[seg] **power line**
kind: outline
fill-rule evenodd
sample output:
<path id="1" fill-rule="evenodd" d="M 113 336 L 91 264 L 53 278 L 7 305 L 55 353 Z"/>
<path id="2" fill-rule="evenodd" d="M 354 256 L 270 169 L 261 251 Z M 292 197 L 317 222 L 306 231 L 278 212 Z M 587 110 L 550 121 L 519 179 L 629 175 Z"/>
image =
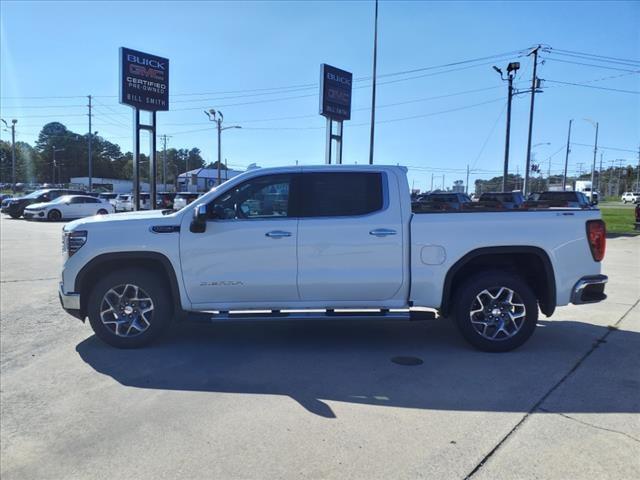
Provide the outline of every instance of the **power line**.
<path id="1" fill-rule="evenodd" d="M 584 84 L 582 83 L 566 82 L 553 80 L 545 79 L 545 82 L 555 83 L 565 85 L 578 86 L 586 88 L 596 89 L 621 93 L 636 94 L 636 95 L 640 94 L 640 91 L 635 91 L 619 89 L 604 87 Z"/>
<path id="2" fill-rule="evenodd" d="M 503 100 L 503 97 L 499 98 L 473 104 L 453 108 L 429 113 L 402 117 L 376 121 L 376 124 L 382 124 L 428 117 L 454 112 L 492 103 Z M 312 127 L 285 127 L 243 127 L 243 130 L 315 130 L 325 128 L 324 126 Z M 194 130 L 180 131 L 171 133 L 171 135 L 177 135 L 211 130 L 213 128 L 203 128 Z M 355 123 L 349 124 L 349 127 L 357 127 L 370 125 L 369 121 L 362 123 Z"/>
<path id="3" fill-rule="evenodd" d="M 515 50 L 513 51 L 481 57 L 442 64 L 410 69 L 378 75 L 377 78 L 384 78 L 440 69 L 453 66 L 466 65 L 465 67 L 460 69 L 453 69 L 442 72 L 433 72 L 436 74 L 458 71 L 462 69 L 472 68 L 485 65 L 492 63 L 498 59 L 514 55 L 522 55 L 523 50 Z M 318 88 L 318 83 L 308 83 L 302 84 L 274 87 L 215 92 L 183 93 L 172 94 L 171 97 L 186 96 L 225 95 L 225 94 L 267 92 L 261 95 L 267 95 L 274 94 L 276 90 L 286 90 L 295 91 L 314 88 Z M 26 96 L 24 97 L 0 97 L 3 99 L 44 99 L 67 98 L 85 98 L 85 96 Z M 222 100 L 218 99 L 202 98 L 204 99 L 187 100 L 183 101 L 179 100 L 175 100 L 176 103 L 187 102 Z M 383 83 L 393 83 L 417 78 L 421 78 L 428 75 L 421 75 L 403 79 L 399 79 Z M 92 98 L 117 98 L 117 95 L 96 95 Z M 370 76 L 356 78 L 355 81 L 359 82 L 371 80 Z M 474 65 L 467 65 L 470 63 L 482 62 L 486 60 L 492 60 L 488 62 Z M 358 88 L 368 88 L 370 85 L 366 85 Z M 252 95 L 242 95 L 239 97 L 254 96 Z"/>
<path id="4" fill-rule="evenodd" d="M 545 62 L 546 61 L 559 62 L 563 63 L 579 65 L 584 66 L 588 66 L 598 68 L 618 71 L 629 72 L 635 72 L 634 70 L 624 69 L 621 68 L 602 65 L 592 64 L 561 59 L 544 57 Z"/>
<path id="5" fill-rule="evenodd" d="M 640 60 L 626 59 L 615 57 L 601 55 L 597 54 L 593 54 L 585 52 L 580 52 L 571 50 L 561 49 L 552 48 L 551 51 L 562 52 L 580 55 L 599 58 L 612 60 L 617 61 L 623 61 L 636 63 L 640 63 Z"/>
<path id="6" fill-rule="evenodd" d="M 637 153 L 637 149 L 627 149 L 616 147 L 607 147 L 599 145 L 598 144 L 598 149 L 610 150 L 615 151 L 621 151 L 626 152 Z M 593 148 L 593 144 L 585 144 L 581 143 L 571 142 L 571 145 L 583 146 Z"/>
<path id="7" fill-rule="evenodd" d="M 639 62 L 627 61 L 621 61 L 601 59 L 589 56 L 577 55 L 576 54 L 564 53 L 557 51 L 553 51 L 547 52 L 554 55 L 567 56 L 571 58 L 576 58 L 582 60 L 587 60 L 605 63 L 635 67 L 640 66 Z"/>
<path id="8" fill-rule="evenodd" d="M 472 172 L 474 170 L 475 166 L 482 155 L 499 122 L 503 115 L 507 107 L 507 103 L 505 103 L 489 132 L 483 143 L 479 152 L 471 167 Z"/>

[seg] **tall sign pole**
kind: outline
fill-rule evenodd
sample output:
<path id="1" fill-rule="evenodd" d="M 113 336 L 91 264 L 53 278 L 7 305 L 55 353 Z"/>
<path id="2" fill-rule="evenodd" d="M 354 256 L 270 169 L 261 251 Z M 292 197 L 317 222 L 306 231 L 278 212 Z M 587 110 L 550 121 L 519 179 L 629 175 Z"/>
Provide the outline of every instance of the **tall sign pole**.
<path id="1" fill-rule="evenodd" d="M 156 178 L 157 174 L 156 157 L 156 112 L 161 111 L 167 111 L 169 107 L 169 59 L 126 48 L 120 47 L 120 103 L 133 107 L 134 133 L 133 144 L 134 166 L 133 170 L 134 196 L 134 210 L 140 210 L 140 130 L 150 131 L 150 152 L 149 156 L 150 184 L 150 209 L 156 208 Z M 151 123 L 143 125 L 140 121 L 140 111 L 150 112 Z"/>
<path id="2" fill-rule="evenodd" d="M 326 64 L 321 64 L 320 95 L 320 115 L 326 116 L 327 122 L 325 163 L 332 164 L 332 144 L 334 139 L 336 142 L 336 148 L 335 163 L 342 164 L 343 124 L 343 120 L 350 120 L 351 109 L 352 87 L 352 73 L 331 66 Z M 334 133 L 333 124 L 336 123 L 336 133 Z"/>

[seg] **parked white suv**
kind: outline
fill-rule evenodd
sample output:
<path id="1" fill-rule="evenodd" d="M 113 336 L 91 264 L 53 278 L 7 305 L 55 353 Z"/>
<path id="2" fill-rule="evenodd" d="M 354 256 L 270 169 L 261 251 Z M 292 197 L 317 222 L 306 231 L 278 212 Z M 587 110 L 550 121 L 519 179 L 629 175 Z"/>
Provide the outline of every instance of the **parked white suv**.
<path id="1" fill-rule="evenodd" d="M 625 204 L 630 202 L 632 203 L 636 203 L 640 201 L 640 192 L 624 192 L 622 196 L 621 197 L 621 201 Z"/>
<path id="2" fill-rule="evenodd" d="M 601 274 L 601 263 L 605 250 L 605 226 L 597 209 L 484 210 L 413 213 L 405 168 L 393 166 L 366 166 L 329 165 L 249 170 L 198 198 L 192 206 L 170 214 L 165 211 L 136 212 L 68 223 L 63 229 L 64 263 L 59 293 L 64 310 L 81 319 L 88 317 L 96 336 L 116 347 L 129 348 L 145 345 L 164 332 L 172 321 L 205 321 L 263 317 L 265 309 L 274 318 L 379 318 L 410 319 L 410 307 L 427 307 L 453 319 L 468 342 L 487 351 L 506 351 L 521 345 L 535 331 L 539 309 L 549 317 L 557 305 L 591 303 L 603 300 L 607 277 Z"/>

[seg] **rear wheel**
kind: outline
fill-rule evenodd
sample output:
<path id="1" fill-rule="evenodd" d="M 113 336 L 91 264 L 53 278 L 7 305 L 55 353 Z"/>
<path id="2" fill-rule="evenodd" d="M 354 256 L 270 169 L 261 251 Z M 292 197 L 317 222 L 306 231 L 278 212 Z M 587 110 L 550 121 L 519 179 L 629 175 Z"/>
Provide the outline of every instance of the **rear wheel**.
<path id="1" fill-rule="evenodd" d="M 9 214 L 11 218 L 15 219 L 19 219 L 21 216 L 21 214 L 19 213 L 11 213 Z"/>
<path id="2" fill-rule="evenodd" d="M 536 326 L 538 315 L 537 300 L 532 290 L 521 277 L 505 272 L 494 271 L 474 275 L 461 285 L 455 295 L 455 321 L 461 333 L 466 340 L 478 349 L 491 352 L 509 351 L 523 344 L 532 334 Z"/>
<path id="3" fill-rule="evenodd" d="M 52 210 L 48 213 L 47 218 L 50 221 L 57 221 L 61 220 L 62 216 L 61 212 L 59 210 L 53 209 L 55 210 Z"/>
<path id="4" fill-rule="evenodd" d="M 149 271 L 138 269 L 126 269 L 109 274 L 97 283 L 89 295 L 87 313 L 93 330 L 101 340 L 117 348 L 135 348 L 147 345 L 164 332 L 170 323 L 173 312 L 170 292 L 161 278 Z"/>
<path id="5" fill-rule="evenodd" d="M 98 209 L 97 215 L 104 215 L 108 214 L 108 211 L 104 209 L 100 209 L 99 211 Z"/>

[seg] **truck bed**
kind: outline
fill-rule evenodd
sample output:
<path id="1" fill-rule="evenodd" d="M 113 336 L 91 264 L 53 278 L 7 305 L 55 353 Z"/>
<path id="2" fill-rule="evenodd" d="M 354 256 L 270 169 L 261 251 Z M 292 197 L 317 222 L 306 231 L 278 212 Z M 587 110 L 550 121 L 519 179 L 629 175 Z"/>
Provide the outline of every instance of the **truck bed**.
<path id="1" fill-rule="evenodd" d="M 410 223 L 411 252 L 410 256 L 411 276 L 410 299 L 414 305 L 440 305 L 446 283 L 442 280 L 462 258 L 479 251 L 508 252 L 514 247 L 522 247 L 543 252 L 549 259 L 555 276 L 557 305 L 567 305 L 570 301 L 571 292 L 577 277 L 600 274 L 600 264 L 593 261 L 586 238 L 586 221 L 600 218 L 600 211 L 592 209 L 543 209 L 537 210 L 454 212 L 412 214 Z"/>

